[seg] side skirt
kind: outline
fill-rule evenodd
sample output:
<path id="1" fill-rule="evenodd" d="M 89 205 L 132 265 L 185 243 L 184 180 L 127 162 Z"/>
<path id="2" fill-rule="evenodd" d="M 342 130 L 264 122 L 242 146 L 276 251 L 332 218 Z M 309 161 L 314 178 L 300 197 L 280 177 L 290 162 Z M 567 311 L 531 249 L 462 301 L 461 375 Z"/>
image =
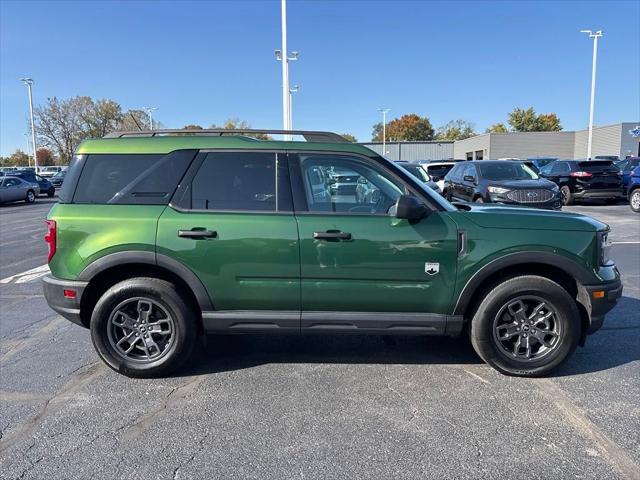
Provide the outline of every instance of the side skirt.
<path id="1" fill-rule="evenodd" d="M 461 333 L 463 326 L 463 317 L 459 315 L 451 315 L 405 312 L 347 312 L 325 311 L 304 312 L 290 311 L 250 311 L 206 311 L 202 313 L 204 329 L 209 333 L 344 333 L 391 335 L 440 335 L 455 336 Z"/>

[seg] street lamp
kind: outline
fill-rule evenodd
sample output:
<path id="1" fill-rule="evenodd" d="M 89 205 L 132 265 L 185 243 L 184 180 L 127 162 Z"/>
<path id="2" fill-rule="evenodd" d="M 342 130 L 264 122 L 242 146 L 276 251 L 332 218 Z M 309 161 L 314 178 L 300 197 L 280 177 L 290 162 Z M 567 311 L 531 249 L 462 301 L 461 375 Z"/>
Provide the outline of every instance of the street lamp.
<path id="1" fill-rule="evenodd" d="M 144 107 L 142 110 L 146 112 L 148 116 L 150 126 L 150 130 L 154 130 L 153 126 L 153 122 L 152 113 L 158 109 L 158 107 Z"/>
<path id="2" fill-rule="evenodd" d="M 386 153 L 386 114 L 392 109 L 388 108 L 378 108 L 377 110 L 382 113 L 383 117 L 383 157 Z"/>
<path id="3" fill-rule="evenodd" d="M 292 107 L 293 95 L 291 94 L 297 93 L 301 90 L 299 85 L 294 85 L 289 88 L 289 115 L 290 129 L 293 129 L 292 122 Z"/>
<path id="4" fill-rule="evenodd" d="M 32 78 L 21 78 L 20 80 L 27 86 L 28 90 L 29 106 L 30 114 L 31 130 L 34 165 L 36 169 L 36 173 L 38 170 L 38 166 L 36 152 L 35 126 L 34 121 L 33 111 L 32 92 L 32 86 L 34 82 Z"/>
<path id="5" fill-rule="evenodd" d="M 299 52 L 295 51 L 291 51 L 291 56 L 288 56 L 287 49 L 287 37 L 286 14 L 286 0 L 281 0 L 281 13 L 282 35 L 282 46 L 281 50 L 275 50 L 276 60 L 282 61 L 282 86 L 283 108 L 283 130 L 291 130 L 292 126 L 291 118 L 290 93 L 288 65 L 290 61 L 296 61 L 299 56 Z M 290 140 L 292 136 L 288 135 L 285 135 L 285 140 Z"/>
<path id="6" fill-rule="evenodd" d="M 593 49 L 592 72 L 591 86 L 590 103 L 589 129 L 588 136 L 587 159 L 591 161 L 592 151 L 593 122 L 594 114 L 594 108 L 595 88 L 596 76 L 597 54 L 597 50 L 598 38 L 603 36 L 602 30 L 594 32 L 590 30 L 582 30 L 579 32 L 588 34 L 589 38 L 593 38 Z"/>

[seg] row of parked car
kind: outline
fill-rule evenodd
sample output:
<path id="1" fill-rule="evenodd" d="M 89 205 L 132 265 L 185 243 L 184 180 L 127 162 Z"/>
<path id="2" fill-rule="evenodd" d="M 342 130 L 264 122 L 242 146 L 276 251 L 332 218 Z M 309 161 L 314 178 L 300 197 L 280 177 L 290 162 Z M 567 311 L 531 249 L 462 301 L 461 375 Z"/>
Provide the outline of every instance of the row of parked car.
<path id="1" fill-rule="evenodd" d="M 397 162 L 414 175 L 440 193 L 450 201 L 509 204 L 559 210 L 564 205 L 570 205 L 580 199 L 601 199 L 610 204 L 628 198 L 631 208 L 640 213 L 640 157 L 631 157 L 617 162 L 610 160 L 562 160 L 546 158 L 525 160 L 425 161 L 412 163 Z"/>
<path id="2" fill-rule="evenodd" d="M 0 203 L 23 201 L 27 203 L 34 203 L 39 195 L 46 195 L 53 198 L 57 189 L 61 188 L 66 174 L 66 167 L 41 167 L 44 168 L 56 168 L 58 172 L 47 177 L 35 171 L 34 167 L 21 169 L 11 167 L 0 170 Z"/>

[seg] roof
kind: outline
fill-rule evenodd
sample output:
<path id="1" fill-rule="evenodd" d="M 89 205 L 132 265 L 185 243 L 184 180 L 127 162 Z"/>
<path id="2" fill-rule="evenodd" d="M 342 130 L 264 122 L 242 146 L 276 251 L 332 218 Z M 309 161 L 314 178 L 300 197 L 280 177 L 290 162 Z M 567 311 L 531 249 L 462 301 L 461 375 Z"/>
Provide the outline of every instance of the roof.
<path id="1" fill-rule="evenodd" d="M 304 151 L 327 151 L 351 153 L 369 156 L 377 156 L 378 154 L 363 146 L 345 141 L 296 141 L 262 140 L 246 136 L 233 134 L 227 135 L 190 134 L 186 135 L 182 132 L 168 132 L 171 134 L 158 136 L 152 135 L 126 136 L 95 139 L 88 139 L 82 142 L 76 150 L 76 154 L 163 154 L 182 149 L 226 149 Z"/>

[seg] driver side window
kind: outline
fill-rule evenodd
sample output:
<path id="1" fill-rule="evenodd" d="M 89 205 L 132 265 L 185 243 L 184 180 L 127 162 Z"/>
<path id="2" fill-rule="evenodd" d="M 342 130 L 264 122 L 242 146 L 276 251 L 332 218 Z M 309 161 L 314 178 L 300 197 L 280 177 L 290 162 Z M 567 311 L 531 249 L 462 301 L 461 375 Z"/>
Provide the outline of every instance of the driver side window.
<path id="1" fill-rule="evenodd" d="M 405 186 L 381 168 L 363 159 L 346 156 L 323 154 L 299 154 L 299 158 L 305 196 L 309 212 L 328 212 L 350 214 L 387 214 L 400 195 L 406 192 Z"/>

